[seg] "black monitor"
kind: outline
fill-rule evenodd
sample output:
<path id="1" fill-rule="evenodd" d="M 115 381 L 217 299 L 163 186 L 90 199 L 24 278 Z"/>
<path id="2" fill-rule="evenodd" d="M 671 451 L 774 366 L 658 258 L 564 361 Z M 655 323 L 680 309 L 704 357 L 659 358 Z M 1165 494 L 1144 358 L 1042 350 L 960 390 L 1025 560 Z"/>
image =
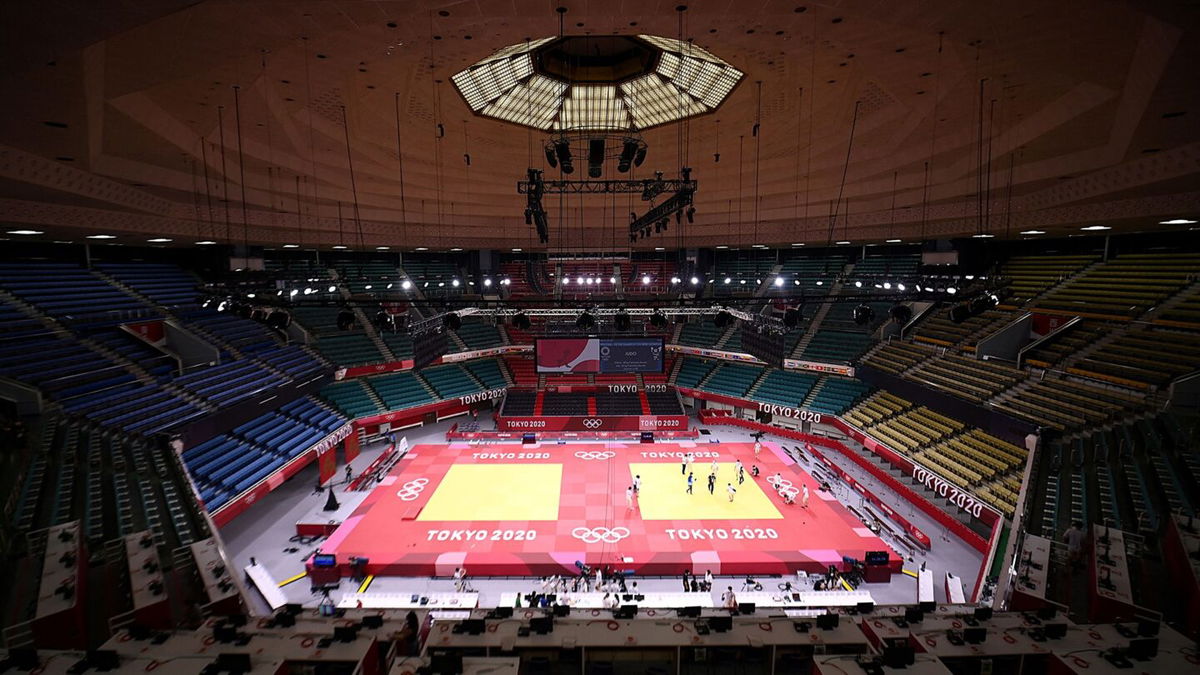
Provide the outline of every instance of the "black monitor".
<path id="1" fill-rule="evenodd" d="M 981 644 L 986 640 L 987 634 L 987 628 L 983 627 L 965 627 L 963 630 L 963 638 L 966 643 L 973 644 Z"/>
<path id="2" fill-rule="evenodd" d="M 232 626 L 239 627 L 245 626 L 247 622 L 247 615 L 238 613 L 229 615 L 224 618 L 225 623 Z"/>
<path id="3" fill-rule="evenodd" d="M 361 623 L 361 627 L 368 629 L 378 629 L 382 627 L 383 623 L 383 615 L 367 615 L 362 618 Z"/>
<path id="4" fill-rule="evenodd" d="M 884 665 L 893 668 L 904 668 L 915 664 L 915 650 L 910 644 L 901 644 L 897 643 L 890 644 L 884 647 L 882 656 Z"/>
<path id="5" fill-rule="evenodd" d="M 296 616 L 286 612 L 279 612 L 273 619 L 273 625 L 279 627 L 293 627 L 296 622 Z"/>
<path id="6" fill-rule="evenodd" d="M 303 606 L 298 603 L 289 603 L 284 605 L 283 611 L 294 616 L 297 616 L 303 612 Z"/>
<path id="7" fill-rule="evenodd" d="M 689 606 L 680 608 L 679 613 L 680 617 L 699 618 L 703 609 L 699 606 Z"/>
<path id="8" fill-rule="evenodd" d="M 1129 658 L 1142 661 L 1153 659 L 1158 653 L 1159 640 L 1155 637 L 1147 637 L 1130 640 L 1129 647 L 1127 653 Z"/>
<path id="9" fill-rule="evenodd" d="M 252 669 L 250 655 L 245 653 L 221 653 L 216 656 L 215 666 L 218 671 L 233 673 L 247 673 Z"/>
<path id="10" fill-rule="evenodd" d="M 861 602 L 857 604 L 856 609 L 859 614 L 868 614 L 872 612 L 874 608 L 874 602 Z"/>
<path id="11" fill-rule="evenodd" d="M 1144 617 L 1139 617 L 1137 630 L 1139 637 L 1153 637 L 1158 635 L 1160 623 L 1158 620 Z"/>
<path id="12" fill-rule="evenodd" d="M 237 640 L 237 629 L 230 625 L 220 624 L 213 627 L 213 637 L 215 641 L 222 643 L 228 643 Z"/>
<path id="13" fill-rule="evenodd" d="M 554 616 L 559 618 L 570 617 L 570 605 L 555 605 L 553 612 Z"/>
<path id="14" fill-rule="evenodd" d="M 976 620 L 983 621 L 990 620 L 993 615 L 993 608 L 989 607 L 976 607 L 974 611 L 974 617 Z"/>
<path id="15" fill-rule="evenodd" d="M 840 622 L 840 615 L 832 613 L 826 613 L 817 617 L 817 627 L 826 630 L 831 630 L 837 628 Z"/>
<path id="16" fill-rule="evenodd" d="M 116 650 L 89 650 L 87 653 L 87 661 L 89 665 L 99 671 L 107 671 L 116 669 L 119 665 L 119 658 Z"/>
<path id="17" fill-rule="evenodd" d="M 550 634 L 553 630 L 553 617 L 535 617 L 530 619 L 530 628 L 531 632 L 541 635 Z"/>
<path id="18" fill-rule="evenodd" d="M 482 635 L 486 629 L 486 622 L 482 619 L 465 619 L 460 622 L 463 632 L 464 632 L 470 635 Z"/>
<path id="19" fill-rule="evenodd" d="M 709 619 L 708 624 L 711 631 L 718 632 L 727 632 L 731 630 L 733 625 L 732 616 L 714 616 Z"/>
<path id="20" fill-rule="evenodd" d="M 751 614 L 755 613 L 756 609 L 755 603 L 739 603 L 738 610 L 739 614 Z"/>
<path id="21" fill-rule="evenodd" d="M 908 607 L 905 610 L 905 621 L 909 623 L 919 623 L 923 621 L 924 613 L 920 608 Z"/>
<path id="22" fill-rule="evenodd" d="M 873 566 L 879 566 L 888 564 L 889 555 L 888 551 L 869 551 L 864 554 L 865 564 Z"/>
<path id="23" fill-rule="evenodd" d="M 30 671 L 36 669 L 40 664 L 40 660 L 36 649 L 27 647 L 15 647 L 8 650 L 8 660 L 11 665 L 19 670 Z"/>
<path id="24" fill-rule="evenodd" d="M 1061 639 L 1065 637 L 1067 633 L 1067 623 L 1046 623 L 1043 627 L 1043 634 L 1048 639 Z"/>
<path id="25" fill-rule="evenodd" d="M 461 653 L 449 651 L 437 650 L 430 650 L 430 672 L 434 675 L 460 675 L 463 671 L 462 657 Z"/>
<path id="26" fill-rule="evenodd" d="M 936 610 L 936 602 L 932 601 L 919 602 L 919 608 L 924 612 L 932 612 Z"/>
<path id="27" fill-rule="evenodd" d="M 514 607 L 497 607 L 492 611 L 492 615 L 497 618 L 511 618 L 514 613 Z"/>
<path id="28" fill-rule="evenodd" d="M 335 626 L 333 635 L 333 639 L 337 641 L 346 643 L 354 641 L 357 637 L 359 626 L 353 625 L 351 626 Z"/>
<path id="29" fill-rule="evenodd" d="M 1048 606 L 1039 607 L 1036 613 L 1038 618 L 1044 621 L 1056 618 L 1057 614 L 1057 609 L 1053 606 L 1046 605 Z"/>
<path id="30" fill-rule="evenodd" d="M 327 568 L 331 567 L 335 567 L 337 563 L 335 554 L 315 554 L 312 558 L 313 567 Z"/>

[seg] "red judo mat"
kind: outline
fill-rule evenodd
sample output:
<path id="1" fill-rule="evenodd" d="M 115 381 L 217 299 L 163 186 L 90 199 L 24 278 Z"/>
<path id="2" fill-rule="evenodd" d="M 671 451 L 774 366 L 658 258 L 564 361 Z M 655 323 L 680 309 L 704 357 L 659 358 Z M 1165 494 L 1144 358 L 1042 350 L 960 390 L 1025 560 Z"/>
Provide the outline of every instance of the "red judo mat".
<path id="1" fill-rule="evenodd" d="M 785 574 L 800 570 L 823 572 L 830 563 L 842 568 L 843 555 L 863 560 L 866 551 L 888 551 L 895 571 L 901 558 L 841 505 L 774 443 L 764 442 L 756 459 L 753 443 L 621 444 L 617 443 L 523 446 L 416 445 L 320 548 L 335 555 L 347 573 L 350 557 L 367 558 L 366 571 L 373 575 L 442 576 L 464 566 L 472 576 L 574 574 L 577 561 L 645 574 L 679 574 L 683 569 L 720 574 Z M 683 460 L 688 451 L 693 453 L 693 491 L 687 494 Z M 626 493 L 636 474 L 641 476 L 640 496 L 628 502 Z M 710 495 L 706 480 L 717 460 L 718 478 Z M 738 482 L 735 460 L 743 463 L 743 483 Z M 810 490 L 807 509 L 801 505 L 804 485 Z M 733 503 L 728 500 L 728 485 L 736 489 Z M 782 492 L 770 483 L 782 478 Z M 759 467 L 759 477 L 752 477 L 751 467 Z"/>

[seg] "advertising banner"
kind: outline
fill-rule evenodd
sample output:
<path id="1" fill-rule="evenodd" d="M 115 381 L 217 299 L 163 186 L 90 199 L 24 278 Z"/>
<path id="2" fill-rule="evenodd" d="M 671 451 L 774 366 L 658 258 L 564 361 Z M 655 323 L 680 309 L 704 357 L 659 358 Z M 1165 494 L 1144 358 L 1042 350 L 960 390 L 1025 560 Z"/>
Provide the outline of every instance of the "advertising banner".
<path id="1" fill-rule="evenodd" d="M 165 322 L 162 320 L 149 320 L 122 324 L 121 328 L 146 342 L 159 347 L 166 346 L 166 333 Z"/>
<path id="2" fill-rule="evenodd" d="M 684 430 L 688 425 L 688 417 L 684 415 L 631 415 L 623 416 L 616 415 L 612 416 L 545 416 L 497 417 L 497 429 L 507 431 L 529 431 L 536 432 L 559 431 L 639 431 Z"/>

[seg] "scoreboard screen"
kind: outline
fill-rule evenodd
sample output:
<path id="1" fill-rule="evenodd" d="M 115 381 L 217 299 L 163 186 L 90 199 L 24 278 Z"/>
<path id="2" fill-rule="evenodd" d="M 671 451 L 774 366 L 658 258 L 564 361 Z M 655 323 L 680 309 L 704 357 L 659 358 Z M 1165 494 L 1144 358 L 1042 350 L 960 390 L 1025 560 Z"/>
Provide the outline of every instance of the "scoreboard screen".
<path id="1" fill-rule="evenodd" d="M 538 338 L 535 344 L 535 357 L 538 373 L 661 373 L 663 369 L 664 343 L 662 338 L 615 337 L 609 338 L 584 337 L 580 338 Z"/>

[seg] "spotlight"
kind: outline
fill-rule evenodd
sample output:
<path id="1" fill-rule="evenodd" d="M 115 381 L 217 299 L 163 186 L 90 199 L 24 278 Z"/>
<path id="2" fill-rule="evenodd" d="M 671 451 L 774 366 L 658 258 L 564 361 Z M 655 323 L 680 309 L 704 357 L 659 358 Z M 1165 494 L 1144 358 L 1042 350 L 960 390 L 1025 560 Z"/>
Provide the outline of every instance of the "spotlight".
<path id="1" fill-rule="evenodd" d="M 861 288 L 863 284 L 862 283 L 861 281 L 856 281 L 855 280 L 854 285 L 857 288 Z"/>
<path id="2" fill-rule="evenodd" d="M 609 280 L 609 284 L 610 283 L 615 285 L 616 281 L 616 277 L 614 276 L 610 276 Z"/>
<path id="3" fill-rule="evenodd" d="M 561 169 L 564 174 L 572 174 L 574 170 L 572 162 L 572 158 L 569 141 L 561 140 L 554 143 L 554 151 L 561 165 Z"/>
<path id="4" fill-rule="evenodd" d="M 364 290 L 370 290 L 374 287 L 370 284 L 366 284 L 364 287 Z"/>
<path id="5" fill-rule="evenodd" d="M 686 215 L 687 221 L 690 224 L 694 223 L 694 217 L 697 210 L 693 207 L 689 206 L 686 211 Z"/>
<path id="6" fill-rule="evenodd" d="M 522 312 L 513 316 L 511 320 L 513 326 L 521 330 L 529 330 L 531 326 L 531 322 L 527 315 Z"/>
<path id="7" fill-rule="evenodd" d="M 619 172 L 625 173 L 629 171 L 634 157 L 638 150 L 638 143 L 632 139 L 628 139 L 624 141 L 622 151 L 618 160 L 618 164 L 617 168 Z"/>
<path id="8" fill-rule="evenodd" d="M 482 284 L 486 287 L 490 287 L 492 284 L 492 280 L 489 278 L 485 278 Z"/>
<path id="9" fill-rule="evenodd" d="M 698 285 L 699 281 L 700 280 L 696 277 L 695 276 L 691 277 L 690 282 L 693 285 Z"/>
<path id="10" fill-rule="evenodd" d="M 721 310 L 714 319 L 714 325 L 719 328 L 724 328 L 728 326 L 733 322 L 734 318 L 732 314 L 725 310 Z"/>
<path id="11" fill-rule="evenodd" d="M 561 283 L 564 285 L 569 285 L 570 283 L 570 278 L 568 277 L 564 277 Z"/>
<path id="12" fill-rule="evenodd" d="M 816 286 L 823 286 L 824 281 L 819 280 L 815 282 Z"/>
<path id="13" fill-rule="evenodd" d="M 677 284 L 681 282 L 681 279 L 677 277 L 672 277 L 671 282 L 673 284 Z"/>
<path id="14" fill-rule="evenodd" d="M 893 285 L 889 282 L 884 282 L 883 284 L 883 288 L 887 290 L 890 290 L 892 286 Z"/>
<path id="15" fill-rule="evenodd" d="M 407 290 L 411 289 L 412 287 L 412 283 L 411 281 L 406 279 L 401 284 L 402 289 Z"/>
<path id="16" fill-rule="evenodd" d="M 582 330 L 589 330 L 595 327 L 596 322 L 594 316 L 585 310 L 576 318 L 576 327 Z"/>
<path id="17" fill-rule="evenodd" d="M 631 321 L 629 316 L 623 309 L 614 315 L 614 326 L 617 331 L 627 331 L 631 326 Z"/>
<path id="18" fill-rule="evenodd" d="M 897 285 L 897 289 L 902 292 L 907 290 L 906 289 L 906 285 L 902 283 L 898 283 Z"/>
<path id="19" fill-rule="evenodd" d="M 651 281 L 650 277 L 647 275 L 643 275 L 641 279 L 642 284 L 645 285 L 649 285 Z"/>
<path id="20" fill-rule="evenodd" d="M 355 316 L 353 312 L 348 309 L 342 309 L 338 314 L 336 320 L 337 329 L 344 331 L 349 330 L 353 325 L 355 321 Z"/>
<path id="21" fill-rule="evenodd" d="M 577 278 L 577 282 L 579 285 L 583 285 L 584 283 L 584 278 L 581 276 Z"/>
<path id="22" fill-rule="evenodd" d="M 219 312 L 223 312 L 228 306 L 228 302 L 222 299 L 217 306 L 216 310 Z M 294 296 L 296 294 L 296 290 L 294 288 L 290 294 Z"/>
<path id="23" fill-rule="evenodd" d="M 667 318 L 657 308 L 651 316 L 649 321 L 652 326 L 659 329 L 665 328 L 668 324 Z"/>
<path id="24" fill-rule="evenodd" d="M 945 290 L 948 294 L 953 295 L 957 293 L 957 289 L 954 287 L 949 287 Z"/>
<path id="25" fill-rule="evenodd" d="M 723 281 L 723 283 L 727 285 L 731 283 L 731 278 L 729 277 L 725 277 Z"/>
<path id="26" fill-rule="evenodd" d="M 456 313 L 452 312 L 447 314 L 443 317 L 443 326 L 452 331 L 457 332 L 462 324 L 461 317 Z"/>
<path id="27" fill-rule="evenodd" d="M 544 147 L 545 157 L 548 165 L 552 168 L 556 168 L 558 165 L 558 161 L 556 155 L 556 148 L 551 145 L 547 145 Z"/>
<path id="28" fill-rule="evenodd" d="M 457 279 L 453 279 L 452 282 L 452 286 L 455 287 L 459 287 L 461 282 Z"/>
<path id="29" fill-rule="evenodd" d="M 910 306 L 901 303 L 897 303 L 889 311 L 891 318 L 899 325 L 904 327 L 912 317 L 912 310 Z"/>
<path id="30" fill-rule="evenodd" d="M 774 281 L 774 286 L 779 287 L 783 286 L 784 282 L 783 278 L 781 277 L 776 277 Z"/>
<path id="31" fill-rule="evenodd" d="M 598 139 L 590 139 L 588 153 L 588 175 L 592 178 L 598 178 L 601 176 L 605 153 L 605 142 L 603 138 Z"/>
<path id="32" fill-rule="evenodd" d="M 640 167 L 644 161 L 646 157 L 647 151 L 647 146 L 643 145 L 637 151 L 635 155 L 633 163 L 635 167 Z"/>

